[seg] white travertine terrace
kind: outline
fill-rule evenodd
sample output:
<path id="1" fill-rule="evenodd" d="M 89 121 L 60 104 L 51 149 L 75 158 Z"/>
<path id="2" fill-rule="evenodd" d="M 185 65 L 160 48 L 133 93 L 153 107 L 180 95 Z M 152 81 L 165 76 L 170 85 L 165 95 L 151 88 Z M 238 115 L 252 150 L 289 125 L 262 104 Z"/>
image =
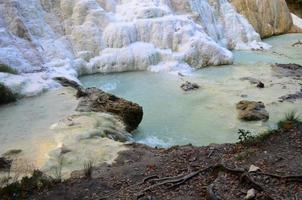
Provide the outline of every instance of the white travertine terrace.
<path id="1" fill-rule="evenodd" d="M 0 62 L 15 68 L 21 74 L 17 75 L 0 73 L 0 81 L 16 92 L 27 96 L 34 95 L 57 85 L 51 78 L 55 76 L 64 76 L 75 80 L 81 75 L 95 73 L 121 72 L 123 71 L 165 69 L 165 64 L 169 70 L 174 66 L 198 68 L 210 65 L 230 64 L 233 62 L 232 49 L 266 48 L 268 46 L 262 43 L 259 36 L 245 18 L 237 13 L 230 3 L 226 0 L 25 0 L 0 0 Z"/>

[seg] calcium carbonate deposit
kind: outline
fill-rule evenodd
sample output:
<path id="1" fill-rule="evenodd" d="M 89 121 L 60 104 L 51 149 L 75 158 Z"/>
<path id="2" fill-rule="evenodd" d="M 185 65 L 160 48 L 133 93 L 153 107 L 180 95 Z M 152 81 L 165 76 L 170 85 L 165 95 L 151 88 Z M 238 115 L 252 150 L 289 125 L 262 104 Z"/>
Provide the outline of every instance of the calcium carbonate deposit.
<path id="1" fill-rule="evenodd" d="M 229 64 L 233 62 L 233 56 L 230 50 L 235 49 L 267 48 L 268 46 L 262 43 L 259 36 L 245 18 L 238 14 L 227 0 L 75 0 L 25 0 L 0 0 L 0 63 L 5 64 L 17 70 L 19 74 L 15 75 L 6 73 L 0 73 L 0 82 L 11 88 L 14 92 L 27 96 L 35 95 L 49 88 L 58 86 L 51 78 L 58 76 L 63 76 L 76 80 L 78 76 L 86 74 L 116 72 L 139 70 L 171 70 L 179 68 L 199 68 L 203 66 Z"/>

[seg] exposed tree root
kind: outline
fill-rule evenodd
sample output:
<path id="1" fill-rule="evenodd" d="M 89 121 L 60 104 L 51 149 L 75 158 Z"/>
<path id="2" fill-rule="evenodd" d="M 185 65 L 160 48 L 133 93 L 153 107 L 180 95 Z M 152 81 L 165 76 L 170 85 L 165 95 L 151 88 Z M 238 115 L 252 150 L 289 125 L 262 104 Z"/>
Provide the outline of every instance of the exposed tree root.
<path id="1" fill-rule="evenodd" d="M 273 174 L 258 172 L 247 172 L 247 170 L 239 168 L 230 168 L 222 164 L 217 164 L 217 165 L 206 167 L 208 168 L 198 170 L 187 174 L 178 175 L 173 177 L 166 177 L 149 180 L 151 179 L 147 177 L 143 182 L 144 184 L 148 179 L 152 185 L 144 189 L 136 195 L 138 199 L 139 198 L 143 197 L 147 191 L 150 191 L 155 188 L 166 185 L 170 186 L 166 189 L 177 187 L 185 183 L 194 177 L 198 176 L 199 174 L 208 172 L 216 174 L 216 178 L 219 172 L 225 172 L 229 173 L 234 174 L 240 177 L 241 182 L 246 182 L 252 185 L 256 189 L 264 193 L 268 200 L 275 200 L 270 194 L 272 192 L 267 191 L 263 186 L 255 181 L 251 176 L 251 174 L 259 175 L 263 175 L 288 181 L 302 182 L 302 176 L 281 176 Z M 220 200 L 215 194 L 213 190 L 214 185 L 213 183 L 207 187 L 208 198 L 211 200 Z M 156 176 L 150 176 L 153 178 Z"/>

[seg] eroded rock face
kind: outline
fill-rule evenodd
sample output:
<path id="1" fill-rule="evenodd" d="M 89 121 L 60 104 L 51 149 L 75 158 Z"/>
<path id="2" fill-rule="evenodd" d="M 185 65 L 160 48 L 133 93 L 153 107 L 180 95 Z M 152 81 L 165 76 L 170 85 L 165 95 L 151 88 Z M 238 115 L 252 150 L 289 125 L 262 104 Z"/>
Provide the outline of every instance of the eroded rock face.
<path id="1" fill-rule="evenodd" d="M 136 129 L 142 120 L 143 114 L 143 108 L 137 104 L 115 96 L 107 93 L 97 88 L 87 88 L 85 91 L 85 96 L 81 97 L 78 106 L 76 110 L 82 112 L 107 112 L 119 117 L 126 125 L 126 130 L 130 132 Z"/>
<path id="2" fill-rule="evenodd" d="M 247 121 L 257 121 L 261 120 L 265 121 L 269 119 L 269 113 L 265 110 L 265 106 L 264 103 L 260 102 L 251 101 L 247 101 L 243 100 L 245 101 L 240 101 L 236 106 L 236 107 L 238 111 L 238 115 L 239 119 Z"/>
<path id="3" fill-rule="evenodd" d="M 234 5 L 238 12 L 245 16 L 253 26 L 257 32 L 261 35 L 262 38 L 270 37 L 271 36 L 289 32 L 293 25 L 292 18 L 286 3 L 285 0 L 231 0 L 232 4 Z"/>

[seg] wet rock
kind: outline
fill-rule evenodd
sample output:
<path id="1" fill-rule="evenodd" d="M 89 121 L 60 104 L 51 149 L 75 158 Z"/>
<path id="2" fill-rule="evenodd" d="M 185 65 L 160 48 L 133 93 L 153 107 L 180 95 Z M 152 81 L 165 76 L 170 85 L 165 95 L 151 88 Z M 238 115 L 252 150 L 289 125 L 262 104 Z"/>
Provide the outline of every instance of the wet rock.
<path id="1" fill-rule="evenodd" d="M 3 157 L 0 157 L 0 170 L 9 170 L 11 166 L 12 162 L 12 160 L 9 160 Z"/>
<path id="2" fill-rule="evenodd" d="M 82 112 L 103 112 L 110 113 L 120 118 L 124 122 L 126 126 L 126 130 L 130 132 L 136 129 L 142 120 L 143 114 L 143 108 L 137 104 L 118 97 L 114 95 L 105 92 L 97 88 L 88 88 L 83 91 L 83 95 L 81 98 L 76 110 Z"/>
<path id="3" fill-rule="evenodd" d="M 5 104 L 16 101 L 17 98 L 15 94 L 9 89 L 4 85 L 0 83 L 0 105 Z"/>
<path id="4" fill-rule="evenodd" d="M 243 100 L 245 101 L 240 101 L 236 106 L 236 107 L 238 111 L 238 118 L 247 121 L 257 121 L 261 120 L 265 121 L 269 119 L 269 113 L 265 110 L 265 106 L 262 102 L 248 101 L 247 101 Z"/>
<path id="5" fill-rule="evenodd" d="M 286 64 L 280 64 L 276 63 L 275 65 L 272 65 L 272 70 L 278 74 L 279 75 L 289 77 L 298 77 L 298 78 L 302 77 L 302 66 L 298 64 L 292 64 L 294 63 Z"/>
<path id="6" fill-rule="evenodd" d="M 292 44 L 293 47 L 302 46 L 302 41 L 298 40 L 298 41 Z"/>
<path id="7" fill-rule="evenodd" d="M 259 81 L 257 84 L 257 87 L 260 88 L 264 88 L 265 86 L 263 82 Z"/>
<path id="8" fill-rule="evenodd" d="M 185 91 L 189 91 L 199 89 L 200 87 L 198 84 L 189 82 L 190 81 L 187 81 L 181 85 L 181 88 Z"/>
<path id="9" fill-rule="evenodd" d="M 71 87 L 77 90 L 77 95 L 75 95 L 79 98 L 86 95 L 84 91 L 85 90 L 78 82 L 68 79 L 64 77 L 57 77 L 53 78 L 53 79 L 58 82 L 64 87 Z"/>
<path id="10" fill-rule="evenodd" d="M 293 101 L 298 99 L 302 99 L 302 88 L 301 90 L 293 94 L 290 94 L 279 97 L 279 101 L 281 102 L 286 101 Z"/>
<path id="11" fill-rule="evenodd" d="M 255 86 L 259 88 L 264 88 L 265 87 L 264 83 L 259 80 L 255 78 L 249 77 L 244 77 L 239 79 L 242 81 L 248 81 L 252 84 L 253 84 L 257 85 Z"/>

